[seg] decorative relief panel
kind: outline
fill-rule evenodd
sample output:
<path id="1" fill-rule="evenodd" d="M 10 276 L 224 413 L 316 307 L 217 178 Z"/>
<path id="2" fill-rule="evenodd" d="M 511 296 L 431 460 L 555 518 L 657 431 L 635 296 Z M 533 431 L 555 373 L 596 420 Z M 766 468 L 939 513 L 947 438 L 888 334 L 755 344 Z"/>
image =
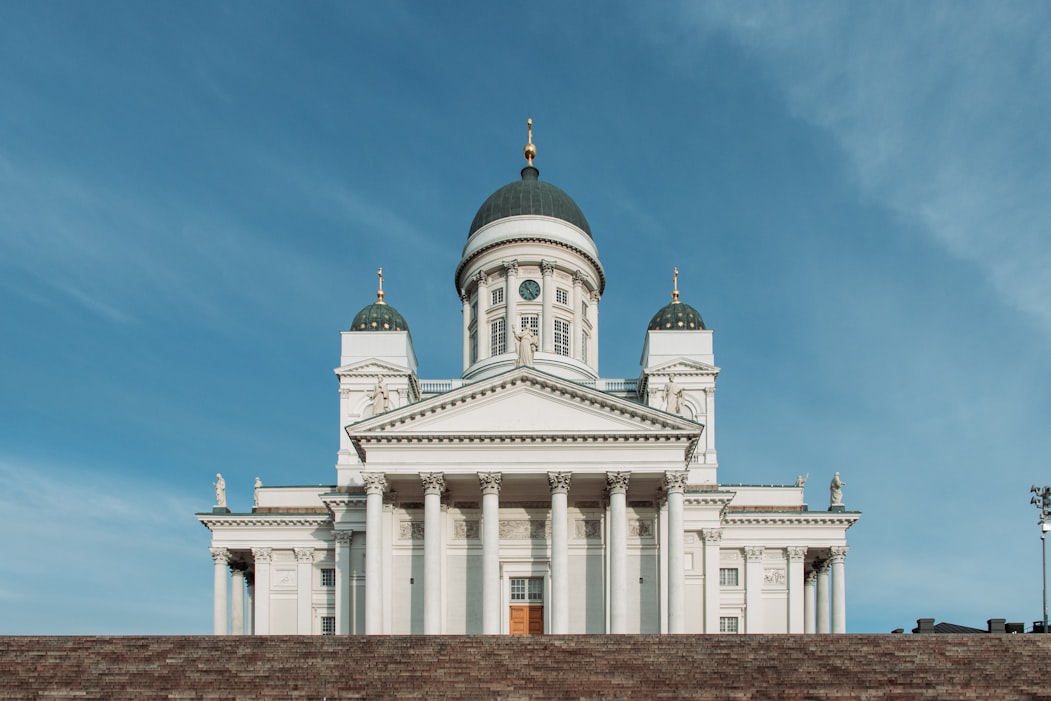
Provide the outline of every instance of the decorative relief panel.
<path id="1" fill-rule="evenodd" d="M 784 585 L 786 582 L 786 577 L 785 570 L 777 568 L 764 569 L 763 581 L 764 585 Z"/>
<path id="2" fill-rule="evenodd" d="M 501 520 L 499 524 L 500 540 L 546 540 L 550 535 L 550 523 L 546 521 L 520 520 Z"/>
<path id="3" fill-rule="evenodd" d="M 272 576 L 273 588 L 296 588 L 296 568 L 275 567 Z"/>
<path id="4" fill-rule="evenodd" d="M 600 539 L 602 536 L 601 521 L 596 519 L 583 519 L 574 521 L 575 529 L 575 537 L 578 539 Z"/>
<path id="5" fill-rule="evenodd" d="M 628 524 L 628 532 L 631 537 L 652 537 L 654 532 L 653 523 L 651 520 L 630 520 Z"/>
<path id="6" fill-rule="evenodd" d="M 421 521 L 400 521 L 399 540 L 424 540 L 424 523 Z"/>
<path id="7" fill-rule="evenodd" d="M 479 539 L 479 528 L 480 522 L 477 520 L 470 520 L 458 519 L 454 521 L 453 536 L 453 540 Z"/>

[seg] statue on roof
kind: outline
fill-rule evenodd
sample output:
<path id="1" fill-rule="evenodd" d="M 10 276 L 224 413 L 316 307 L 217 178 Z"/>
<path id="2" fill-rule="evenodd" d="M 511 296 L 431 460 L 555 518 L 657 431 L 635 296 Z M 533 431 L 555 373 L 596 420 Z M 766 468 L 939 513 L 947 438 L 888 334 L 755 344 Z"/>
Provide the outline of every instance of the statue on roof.
<path id="1" fill-rule="evenodd" d="M 216 506 L 221 507 L 227 507 L 226 494 L 226 482 L 220 473 L 216 473 L 216 482 L 214 483 L 216 499 Z"/>
<path id="2" fill-rule="evenodd" d="M 373 411 L 373 415 L 377 415 L 390 409 L 390 400 L 389 391 L 384 377 L 380 376 L 373 390 L 368 394 L 368 398 L 372 401 Z"/>
<path id="3" fill-rule="evenodd" d="M 840 478 L 840 472 L 835 472 L 830 484 L 830 507 L 843 507 L 842 495 L 843 497 L 842 487 L 846 485 Z"/>
<path id="4" fill-rule="evenodd" d="M 533 366 L 534 362 L 534 354 L 537 349 L 537 339 L 533 334 L 530 328 L 526 327 L 520 332 L 514 332 L 516 342 L 517 354 L 516 366 Z"/>
<path id="5" fill-rule="evenodd" d="M 680 415 L 683 407 L 683 388 L 676 382 L 674 377 L 670 377 L 664 389 L 665 407 L 665 411 L 673 414 Z"/>
<path id="6" fill-rule="evenodd" d="M 261 479 L 257 476 L 254 483 L 253 506 L 259 506 L 259 502 L 260 490 L 262 486 Z"/>

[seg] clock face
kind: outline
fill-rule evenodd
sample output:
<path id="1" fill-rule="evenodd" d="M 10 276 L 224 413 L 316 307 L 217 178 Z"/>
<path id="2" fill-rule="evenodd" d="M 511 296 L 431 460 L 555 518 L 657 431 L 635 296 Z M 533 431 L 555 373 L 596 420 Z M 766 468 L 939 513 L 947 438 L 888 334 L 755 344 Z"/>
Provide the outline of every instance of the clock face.
<path id="1" fill-rule="evenodd" d="M 525 300 L 530 301 L 534 300 L 540 295 L 540 284 L 532 279 L 523 281 L 520 285 L 519 290 L 520 296 Z"/>

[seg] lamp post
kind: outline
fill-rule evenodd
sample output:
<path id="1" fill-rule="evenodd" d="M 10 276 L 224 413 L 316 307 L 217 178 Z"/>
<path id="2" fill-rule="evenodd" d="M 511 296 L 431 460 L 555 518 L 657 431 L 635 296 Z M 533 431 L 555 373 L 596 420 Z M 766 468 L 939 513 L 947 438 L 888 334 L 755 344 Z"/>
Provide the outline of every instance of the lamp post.
<path id="1" fill-rule="evenodd" d="M 1033 485 L 1030 492 L 1034 495 L 1031 499 L 1031 504 L 1035 505 L 1040 511 L 1040 518 L 1039 523 L 1041 527 L 1042 555 L 1043 592 L 1043 633 L 1048 634 L 1047 574 L 1046 541 L 1047 532 L 1051 529 L 1051 523 L 1047 522 L 1051 514 L 1051 486 L 1038 487 Z"/>

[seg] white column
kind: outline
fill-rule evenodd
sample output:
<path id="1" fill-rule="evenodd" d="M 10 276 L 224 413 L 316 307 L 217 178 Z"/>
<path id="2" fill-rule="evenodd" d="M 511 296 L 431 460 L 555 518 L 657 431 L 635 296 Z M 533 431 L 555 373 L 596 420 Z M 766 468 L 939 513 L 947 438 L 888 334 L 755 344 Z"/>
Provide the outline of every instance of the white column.
<path id="1" fill-rule="evenodd" d="M 314 549 L 310 547 L 293 548 L 297 563 L 297 633 L 301 635 L 310 635 L 312 631 L 311 606 L 313 583 L 313 561 Z"/>
<path id="2" fill-rule="evenodd" d="M 591 326 L 592 332 L 590 348 L 591 361 L 590 365 L 597 370 L 599 366 L 599 331 L 598 318 L 600 295 L 596 290 L 591 293 L 591 303 L 590 307 L 591 317 Z"/>
<path id="3" fill-rule="evenodd" d="M 703 629 L 705 633 L 719 633 L 720 594 L 720 582 L 719 578 L 720 562 L 720 546 L 722 533 L 720 529 L 704 529 L 700 532 L 704 542 L 704 623 Z"/>
<path id="4" fill-rule="evenodd" d="M 553 280 L 554 264 L 548 261 L 541 261 L 542 277 L 542 314 L 540 336 L 541 334 L 541 348 L 544 353 L 554 353 L 553 328 L 553 316 L 552 307 L 554 295 L 554 285 Z"/>
<path id="5" fill-rule="evenodd" d="M 470 365 L 470 333 L 469 328 L 471 320 L 471 313 L 470 296 L 466 291 L 462 291 L 460 296 L 462 303 L 462 357 L 463 369 L 465 372 Z"/>
<path id="6" fill-rule="evenodd" d="M 336 635 L 348 635 L 352 632 L 351 621 L 351 558 L 350 551 L 353 534 L 353 530 L 335 530 L 334 537 L 336 548 L 335 555 L 336 575 L 335 607 L 336 629 Z"/>
<path id="7" fill-rule="evenodd" d="M 830 609 L 829 604 L 828 577 L 829 573 L 829 563 L 827 561 L 817 564 L 817 570 L 816 599 L 817 600 L 816 615 L 816 633 L 830 633 L 829 616 Z"/>
<path id="8" fill-rule="evenodd" d="M 255 581 L 254 634 L 269 635 L 270 589 L 271 548 L 252 548 L 255 565 Z"/>
<path id="9" fill-rule="evenodd" d="M 442 513 L 441 508 L 441 496 L 445 486 L 444 475 L 440 473 L 420 473 L 424 494 L 424 634 L 440 634 L 442 630 L 442 597 L 441 574 L 442 561 L 441 530 Z"/>
<path id="10" fill-rule="evenodd" d="M 668 502 L 668 601 L 667 605 L 668 615 L 668 633 L 676 634 L 685 632 L 685 576 L 684 553 L 685 544 L 684 521 L 684 494 L 687 478 L 687 472 L 665 472 L 665 486 Z"/>
<path id="11" fill-rule="evenodd" d="M 554 634 L 565 634 L 569 632 L 569 586 L 568 527 L 568 493 L 572 476 L 570 472 L 548 472 L 548 479 L 551 495 L 551 542 L 552 614 L 550 630 Z"/>
<path id="12" fill-rule="evenodd" d="M 745 633 L 763 633 L 762 618 L 763 554 L 765 549 L 761 546 L 748 546 L 744 547 L 745 555 Z"/>
<path id="13" fill-rule="evenodd" d="M 499 559 L 500 555 L 499 536 L 499 495 L 502 478 L 501 472 L 478 473 L 482 495 L 483 594 L 483 634 L 499 634 L 501 625 L 501 605 Z"/>
<path id="14" fill-rule="evenodd" d="M 848 548 L 844 546 L 834 546 L 830 548 L 831 578 L 831 632 L 841 634 L 846 632 L 845 576 L 845 558 Z"/>
<path id="15" fill-rule="evenodd" d="M 490 357 L 490 332 L 487 311 L 491 301 L 489 296 L 487 275 L 483 272 L 479 271 L 474 277 L 477 289 L 477 300 L 478 316 L 476 329 L 478 337 L 478 350 L 476 358 L 480 360 Z"/>
<path id="16" fill-rule="evenodd" d="M 816 633 L 816 590 L 817 572 L 812 570 L 806 574 L 804 589 L 804 632 L 809 634 Z"/>
<path id="17" fill-rule="evenodd" d="M 514 333 L 519 330 L 516 311 L 516 303 L 518 295 L 517 286 L 517 279 L 518 265 L 517 260 L 503 262 L 505 273 L 505 301 L 507 349 L 514 350 Z"/>
<path id="18" fill-rule="evenodd" d="M 704 389 L 706 397 L 706 410 L 704 434 L 705 442 L 705 463 L 709 464 L 715 461 L 717 456 L 715 441 L 715 394 L 716 388 L 713 386 Z"/>
<path id="19" fill-rule="evenodd" d="M 230 556 L 228 548 L 210 548 L 214 564 L 213 611 L 213 635 L 227 635 L 227 628 L 228 605 L 227 598 L 227 569 Z"/>
<path id="20" fill-rule="evenodd" d="M 243 564 L 231 568 L 231 635 L 245 635 L 244 610 L 245 573 Z"/>
<path id="21" fill-rule="evenodd" d="M 584 323 L 583 322 L 583 312 L 584 288 L 585 277 L 581 271 L 577 270 L 574 274 L 573 279 L 573 303 L 574 307 L 572 317 L 574 321 L 573 336 L 573 347 L 571 351 L 570 357 L 586 362 L 586 358 L 582 357 Z"/>
<path id="22" fill-rule="evenodd" d="M 381 473 L 362 473 L 366 489 L 366 552 L 365 575 L 365 634 L 380 634 L 383 630 L 383 595 L 382 560 L 383 540 L 381 532 L 381 524 L 383 509 L 383 494 L 387 487 L 385 476 Z"/>
<path id="23" fill-rule="evenodd" d="M 246 589 L 245 598 L 246 609 L 245 626 L 245 633 L 251 635 L 255 633 L 254 571 L 245 574 Z"/>
<path id="24" fill-rule="evenodd" d="M 807 548 L 800 546 L 791 546 L 785 549 L 788 562 L 787 582 L 788 606 L 787 629 L 789 633 L 797 634 L 804 632 L 805 605 L 804 582 L 804 560 Z"/>
<path id="25" fill-rule="evenodd" d="M 610 563 L 610 633 L 627 633 L 627 531 L 626 492 L 631 472 L 608 472 L 606 476 L 610 503 L 609 511 L 610 519 L 609 559 Z"/>

